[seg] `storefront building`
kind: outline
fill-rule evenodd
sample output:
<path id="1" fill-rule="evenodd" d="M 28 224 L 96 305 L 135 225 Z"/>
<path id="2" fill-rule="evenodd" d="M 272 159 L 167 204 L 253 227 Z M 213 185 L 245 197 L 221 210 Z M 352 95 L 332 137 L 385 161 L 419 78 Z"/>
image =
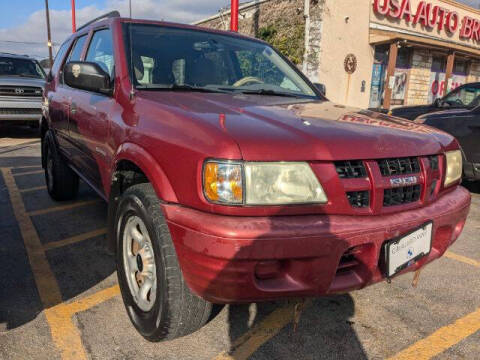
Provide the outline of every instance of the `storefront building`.
<path id="1" fill-rule="evenodd" d="M 298 64 L 313 82 L 325 84 L 328 98 L 335 102 L 365 108 L 389 108 L 399 106 L 431 103 L 449 91 L 467 82 L 480 81 L 480 11 L 456 1 L 450 0 L 257 0 L 240 5 L 240 32 L 265 39 L 272 42 Z M 224 29 L 229 29 L 229 13 L 228 9 L 208 19 L 200 21 L 198 25 Z"/>

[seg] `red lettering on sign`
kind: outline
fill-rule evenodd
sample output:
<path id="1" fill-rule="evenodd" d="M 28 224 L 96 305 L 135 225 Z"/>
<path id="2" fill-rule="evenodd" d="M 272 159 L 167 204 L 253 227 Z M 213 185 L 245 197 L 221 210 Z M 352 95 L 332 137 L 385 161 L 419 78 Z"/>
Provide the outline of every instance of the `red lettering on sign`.
<path id="1" fill-rule="evenodd" d="M 399 18 L 401 13 L 401 6 L 399 2 L 399 0 L 391 0 L 390 5 L 390 10 L 388 15 L 393 18 Z"/>
<path id="2" fill-rule="evenodd" d="M 444 25 L 445 21 L 445 17 L 447 10 L 441 7 L 439 7 L 438 13 L 439 11 L 438 29 L 439 31 L 443 30 Z"/>
<path id="3" fill-rule="evenodd" d="M 433 28 L 435 25 L 436 24 L 439 10 L 439 7 L 437 6 L 433 6 L 433 10 L 431 4 L 428 4 L 429 9 L 427 11 L 429 14 L 427 21 L 427 24 L 429 28 Z"/>
<path id="4" fill-rule="evenodd" d="M 471 39 L 478 41 L 480 39 L 479 36 L 480 22 L 476 20 L 473 21 L 472 32 Z"/>
<path id="5" fill-rule="evenodd" d="M 380 6 L 380 1 L 382 0 L 374 0 L 374 11 L 380 14 L 380 15 L 384 15 L 384 16 L 388 14 L 390 6 L 390 0 L 383 0 L 383 6 Z"/>
<path id="6" fill-rule="evenodd" d="M 433 95 L 437 95 L 438 91 L 438 82 L 437 80 L 433 81 L 432 86 L 432 87 L 431 91 Z"/>
<path id="7" fill-rule="evenodd" d="M 451 33 L 452 33 L 456 32 L 458 28 L 459 18 L 458 13 L 454 12 L 449 12 L 446 18 L 446 30 Z"/>
<path id="8" fill-rule="evenodd" d="M 426 3 L 425 1 L 421 1 L 418 5 L 416 14 L 413 20 L 413 23 L 416 24 L 419 22 L 423 25 L 426 26 L 428 19 L 427 8 Z"/>
<path id="9" fill-rule="evenodd" d="M 470 39 L 472 35 L 472 28 L 474 20 L 471 18 L 467 16 L 465 16 L 460 34 L 460 37 Z"/>
<path id="10" fill-rule="evenodd" d="M 401 19 L 405 17 L 406 21 L 409 22 L 411 21 L 411 9 L 410 0 L 403 0 L 403 1 L 399 18 Z"/>

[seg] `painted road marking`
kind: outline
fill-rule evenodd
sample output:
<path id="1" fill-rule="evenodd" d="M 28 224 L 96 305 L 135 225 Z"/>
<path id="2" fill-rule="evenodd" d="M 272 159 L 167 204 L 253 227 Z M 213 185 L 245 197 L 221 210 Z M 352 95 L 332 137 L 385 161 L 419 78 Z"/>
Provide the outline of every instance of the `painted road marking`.
<path id="1" fill-rule="evenodd" d="M 17 222 L 21 232 L 31 267 L 40 296 L 44 307 L 49 308 L 62 302 L 62 296 L 58 284 L 45 255 L 42 244 L 34 226 L 24 207 L 21 194 L 15 184 L 15 181 L 10 169 L 3 168 L 2 172 L 5 183 L 10 196 L 11 202 Z"/>
<path id="2" fill-rule="evenodd" d="M 65 239 L 45 244 L 44 244 L 43 248 L 47 251 L 48 250 L 65 246 L 83 241 L 99 236 L 107 234 L 107 230 L 108 229 L 104 228 L 102 229 L 101 229 L 82 234 Z"/>
<path id="3" fill-rule="evenodd" d="M 275 310 L 264 318 L 263 320 L 233 342 L 230 351 L 221 353 L 213 359 L 216 360 L 239 360 L 248 359 L 259 348 L 265 343 L 276 335 L 287 325 L 293 321 L 294 315 L 295 303 L 290 303 Z M 309 300 L 305 305 L 304 311 L 312 304 Z"/>
<path id="4" fill-rule="evenodd" d="M 477 261 L 470 258 L 447 251 L 444 255 L 445 257 L 459 261 L 473 266 L 476 267 L 480 268 L 480 262 Z"/>
<path id="5" fill-rule="evenodd" d="M 40 186 L 36 187 L 30 188 L 20 190 L 19 189 L 20 193 L 24 193 L 37 191 L 41 190 L 45 190 L 48 188 L 45 186 Z"/>
<path id="6" fill-rule="evenodd" d="M 49 213 L 56 212 L 73 209 L 79 207 L 81 207 L 98 203 L 102 201 L 101 199 L 94 199 L 96 200 L 82 201 L 60 206 L 52 207 L 47 208 L 29 212 L 28 215 L 32 217 L 33 216 L 37 216 L 47 214 Z"/>
<path id="7" fill-rule="evenodd" d="M 430 359 L 446 350 L 480 330 L 480 307 L 478 310 L 454 322 L 454 323 L 441 328 L 426 338 L 421 340 L 389 359 L 390 360 L 419 360 Z"/>
<path id="8" fill-rule="evenodd" d="M 33 171 L 23 172 L 13 174 L 13 176 L 17 177 L 21 176 L 30 175 L 40 174 L 44 174 L 44 170 L 37 170 Z"/>
<path id="9" fill-rule="evenodd" d="M 68 304 L 63 303 L 49 309 L 44 310 L 46 317 L 51 329 L 52 338 L 57 346 L 60 350 L 62 359 L 67 360 L 80 360 L 87 359 L 86 353 L 81 341 L 81 335 L 78 329 L 74 324 L 72 319 L 75 314 L 93 307 L 114 297 L 120 293 L 118 285 L 105 289 L 87 297 Z"/>
<path id="10" fill-rule="evenodd" d="M 44 248 L 28 213 L 26 212 L 21 193 L 16 185 L 15 180 L 10 168 L 1 168 L 0 171 L 3 176 L 10 198 L 15 217 L 19 226 L 26 250 L 30 265 L 43 306 L 54 344 L 60 351 L 63 360 L 86 360 L 87 356 L 81 340 L 81 335 L 73 323 L 72 318 L 76 313 L 97 305 L 119 294 L 118 286 L 114 286 L 68 304 L 63 303 L 60 289 L 46 257 Z"/>

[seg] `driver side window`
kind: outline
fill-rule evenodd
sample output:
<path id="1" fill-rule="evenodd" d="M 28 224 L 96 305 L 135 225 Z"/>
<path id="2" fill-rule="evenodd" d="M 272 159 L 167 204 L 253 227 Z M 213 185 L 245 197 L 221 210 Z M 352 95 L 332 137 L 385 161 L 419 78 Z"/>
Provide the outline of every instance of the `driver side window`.
<path id="1" fill-rule="evenodd" d="M 470 106 L 474 101 L 480 94 L 480 88 L 471 86 L 465 86 L 454 91 L 443 99 L 443 103 L 444 102 L 451 106 Z"/>

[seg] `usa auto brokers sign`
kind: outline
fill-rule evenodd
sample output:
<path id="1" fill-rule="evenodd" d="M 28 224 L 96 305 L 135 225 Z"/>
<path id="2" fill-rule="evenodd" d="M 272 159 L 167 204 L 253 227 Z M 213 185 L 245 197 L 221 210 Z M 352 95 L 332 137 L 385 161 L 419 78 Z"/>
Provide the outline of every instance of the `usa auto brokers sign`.
<path id="1" fill-rule="evenodd" d="M 466 16 L 461 19 L 458 13 L 424 1 L 419 2 L 416 9 L 412 9 L 411 0 L 374 0 L 373 8 L 375 13 L 379 15 L 389 17 L 393 19 L 405 20 L 407 23 L 420 24 L 424 27 L 430 29 L 436 28 L 440 31 L 444 31 L 450 34 L 454 34 L 460 29 L 460 38 L 465 40 L 470 39 L 480 42 L 480 21 L 471 17 Z"/>

